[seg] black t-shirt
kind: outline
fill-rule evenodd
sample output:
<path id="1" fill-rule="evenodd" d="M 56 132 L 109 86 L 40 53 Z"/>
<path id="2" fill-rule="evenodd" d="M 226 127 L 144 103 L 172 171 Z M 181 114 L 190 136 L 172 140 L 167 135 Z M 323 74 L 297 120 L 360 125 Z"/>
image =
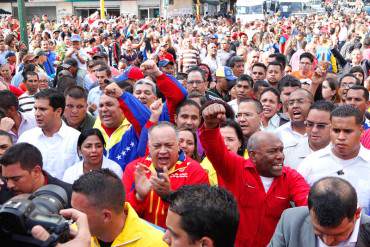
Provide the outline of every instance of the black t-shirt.
<path id="1" fill-rule="evenodd" d="M 113 242 L 105 242 L 101 240 L 98 239 L 99 245 L 102 247 L 111 247 L 111 246 Z"/>

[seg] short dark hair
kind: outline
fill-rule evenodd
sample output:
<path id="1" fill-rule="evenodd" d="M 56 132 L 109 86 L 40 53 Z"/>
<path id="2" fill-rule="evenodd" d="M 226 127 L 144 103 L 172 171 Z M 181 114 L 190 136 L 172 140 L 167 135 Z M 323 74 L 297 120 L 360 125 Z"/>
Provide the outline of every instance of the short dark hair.
<path id="1" fill-rule="evenodd" d="M 349 71 L 349 73 L 353 73 L 351 74 L 358 72 L 362 74 L 363 78 L 364 81 L 365 78 L 365 74 L 363 68 L 360 66 L 356 66 L 352 67 Z M 362 84 L 363 82 L 363 81 L 361 82 Z"/>
<path id="2" fill-rule="evenodd" d="M 201 75 L 204 82 L 206 82 L 205 73 L 203 69 L 198 66 L 191 66 L 186 72 L 187 75 L 189 75 L 189 73 L 196 71 L 198 71 Z"/>
<path id="3" fill-rule="evenodd" d="M 210 105 L 214 104 L 215 103 L 224 105 L 225 111 L 226 118 L 234 119 L 235 117 L 235 113 L 231 106 L 226 102 L 220 99 L 215 99 L 213 100 L 209 100 L 203 104 L 201 108 L 201 112 L 203 112 L 204 109 Z"/>
<path id="4" fill-rule="evenodd" d="M 253 88 L 253 92 L 256 93 L 257 93 L 260 87 L 269 87 L 271 86 L 267 81 L 263 80 L 256 80 L 258 81 L 254 82 Z"/>
<path id="5" fill-rule="evenodd" d="M 97 70 L 96 68 L 96 72 L 100 72 L 105 71 L 108 77 L 110 77 L 112 73 L 111 74 L 111 70 L 109 66 L 105 65 L 101 65 Z"/>
<path id="6" fill-rule="evenodd" d="M 284 70 L 282 65 L 280 65 L 282 64 L 276 61 L 275 61 L 268 63 L 267 68 L 267 69 L 271 66 L 279 66 L 280 70 L 283 71 Z"/>
<path id="7" fill-rule="evenodd" d="M 11 92 L 8 90 L 1 90 L 0 93 L 0 108 L 4 110 L 4 111 L 8 111 L 10 108 L 11 107 L 15 107 L 18 111 L 19 106 L 19 102 L 17 97 Z"/>
<path id="8" fill-rule="evenodd" d="M 0 136 L 4 136 L 8 137 L 11 143 L 13 144 L 13 140 L 11 135 L 7 132 L 3 130 L 0 129 Z"/>
<path id="9" fill-rule="evenodd" d="M 235 65 L 235 64 L 239 62 L 243 62 L 244 64 L 244 61 L 242 57 L 240 56 L 234 56 L 230 59 L 229 64 L 232 69 Z"/>
<path id="10" fill-rule="evenodd" d="M 178 105 L 176 109 L 176 115 L 178 115 L 183 107 L 188 106 L 192 106 L 196 107 L 199 111 L 200 113 L 201 111 L 201 109 L 199 105 L 196 101 L 190 99 L 186 99 L 184 100 L 179 104 Z"/>
<path id="11" fill-rule="evenodd" d="M 27 81 L 28 80 L 28 76 L 37 76 L 38 80 L 39 79 L 39 75 L 34 71 L 28 70 L 29 71 L 25 71 L 23 74 L 24 81 Z"/>
<path id="12" fill-rule="evenodd" d="M 253 87 L 254 82 L 252 77 L 246 74 L 242 74 L 237 80 L 237 83 L 241 81 L 248 81 L 248 82 L 251 88 L 252 87 Z"/>
<path id="13" fill-rule="evenodd" d="M 276 62 L 278 62 L 283 68 L 283 70 L 286 66 L 287 62 L 286 56 L 284 54 L 280 53 L 274 53 L 269 55 L 270 58 L 274 58 Z"/>
<path id="14" fill-rule="evenodd" d="M 309 52 L 304 52 L 300 55 L 299 60 L 302 60 L 304 58 L 308 58 L 312 64 L 314 61 L 314 56 Z"/>
<path id="15" fill-rule="evenodd" d="M 274 94 L 277 98 L 277 101 L 280 102 L 280 94 L 279 90 L 273 87 L 267 87 L 269 88 L 264 89 L 260 96 L 261 98 L 262 96 L 262 95 L 268 92 L 270 92 Z"/>
<path id="16" fill-rule="evenodd" d="M 31 170 L 38 165 L 42 168 L 43 164 L 42 155 L 38 148 L 28 143 L 19 143 L 14 145 L 7 150 L 6 151 L 0 159 L 0 164 L 6 166 L 14 164 L 19 162 L 22 169 L 30 171 Z"/>
<path id="17" fill-rule="evenodd" d="M 230 247 L 234 246 L 239 220 L 239 215 L 237 205 L 235 200 L 231 193 L 222 188 L 216 187 L 212 187 L 205 185 L 187 185 L 170 194 L 169 199 L 170 204 L 169 209 L 181 217 L 180 222 L 181 227 L 189 236 L 192 243 L 206 236 L 212 239 L 215 247 Z"/>
<path id="18" fill-rule="evenodd" d="M 346 77 L 351 77 L 355 79 L 356 80 L 355 84 L 358 85 L 362 84 L 361 83 L 361 81 L 351 73 L 346 73 L 348 74 L 344 74 L 339 80 L 339 86 L 343 85 L 342 84 L 342 80 Z"/>
<path id="19" fill-rule="evenodd" d="M 289 75 L 284 75 L 280 81 L 279 80 L 278 87 L 279 91 L 282 92 L 284 87 L 297 87 L 301 88 L 301 83 L 296 77 Z"/>
<path id="20" fill-rule="evenodd" d="M 85 89 L 80 86 L 76 85 L 70 87 L 65 90 L 64 95 L 66 97 L 68 96 L 75 99 L 83 99 L 87 100 L 87 94 Z"/>
<path id="21" fill-rule="evenodd" d="M 255 106 L 257 110 L 258 115 L 259 114 L 262 113 L 263 109 L 262 104 L 257 100 L 251 98 L 248 98 L 244 99 L 240 100 L 240 101 L 238 105 L 238 106 L 242 103 L 253 103 Z"/>
<path id="22" fill-rule="evenodd" d="M 53 109 L 54 111 L 61 107 L 62 111 L 62 113 L 61 114 L 62 116 L 65 108 L 65 98 L 63 94 L 54 89 L 48 88 L 50 89 L 45 89 L 35 94 L 35 99 L 47 99 L 49 100 L 49 104 Z"/>
<path id="23" fill-rule="evenodd" d="M 369 91 L 363 86 L 359 85 L 355 85 L 351 87 L 350 87 L 347 92 L 347 94 L 349 90 L 359 90 L 363 91 L 363 96 L 366 101 L 369 101 Z"/>
<path id="24" fill-rule="evenodd" d="M 252 67 L 252 71 L 254 67 L 260 67 L 264 69 L 266 72 L 267 68 L 266 65 L 260 62 L 257 62 L 253 64 Z"/>
<path id="25" fill-rule="evenodd" d="M 355 117 L 355 123 L 359 125 L 361 125 L 362 124 L 364 119 L 363 116 L 360 111 L 356 108 L 350 105 L 343 105 L 336 107 L 331 113 L 331 119 L 334 117 L 342 117 L 340 118 L 347 117 Z"/>
<path id="26" fill-rule="evenodd" d="M 315 102 L 310 106 L 310 107 L 309 111 L 314 110 L 324 111 L 330 113 L 335 109 L 335 105 L 332 102 L 324 100 L 320 100 Z"/>
<path id="27" fill-rule="evenodd" d="M 352 185 L 347 181 L 341 178 L 335 177 L 326 177 L 319 180 L 313 184 L 309 193 L 308 198 L 308 208 L 314 212 L 317 220 L 320 226 L 327 227 L 337 227 L 346 218 L 352 220 L 354 216 L 357 209 L 357 196 L 356 191 Z"/>
<path id="28" fill-rule="evenodd" d="M 104 147 L 105 147 L 105 141 L 103 136 L 100 130 L 95 128 L 91 128 L 93 129 L 86 129 L 82 131 L 78 138 L 77 145 L 78 148 L 81 148 L 82 145 L 85 140 L 90 136 L 97 136 L 101 142 Z"/>
<path id="29" fill-rule="evenodd" d="M 92 204 L 96 207 L 102 208 L 106 207 L 114 210 L 115 212 L 120 213 L 124 210 L 125 196 L 125 191 L 121 180 L 115 173 L 108 169 L 102 169 L 98 170 L 94 170 L 84 174 L 75 181 L 72 186 L 73 193 L 80 193 L 86 196 L 91 204 Z"/>

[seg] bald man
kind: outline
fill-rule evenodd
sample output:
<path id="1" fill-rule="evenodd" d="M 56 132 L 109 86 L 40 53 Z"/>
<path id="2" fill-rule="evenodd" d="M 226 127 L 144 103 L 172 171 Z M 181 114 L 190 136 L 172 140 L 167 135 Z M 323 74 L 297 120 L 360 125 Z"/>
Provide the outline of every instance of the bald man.
<path id="1" fill-rule="evenodd" d="M 272 133 L 261 131 L 254 134 L 249 138 L 248 147 L 249 159 L 247 160 L 227 150 L 220 132 L 219 127 L 220 122 L 225 120 L 225 109 L 223 105 L 215 103 L 205 108 L 202 112 L 204 120 L 204 124 L 201 128 L 200 139 L 206 154 L 213 165 L 217 173 L 225 182 L 225 188 L 232 192 L 238 203 L 240 215 L 240 221 L 236 243 L 236 247 L 245 246 L 265 247 L 269 242 L 280 217 L 283 211 L 291 206 L 289 201 L 294 201 L 295 205 L 306 205 L 309 188 L 303 177 L 294 170 L 284 166 L 283 165 L 284 156 L 283 151 L 283 143 Z"/>

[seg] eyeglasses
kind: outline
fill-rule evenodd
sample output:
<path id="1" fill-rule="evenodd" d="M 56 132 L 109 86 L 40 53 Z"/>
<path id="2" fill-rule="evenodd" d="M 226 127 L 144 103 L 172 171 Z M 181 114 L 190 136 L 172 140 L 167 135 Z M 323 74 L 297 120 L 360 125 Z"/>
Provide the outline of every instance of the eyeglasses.
<path id="1" fill-rule="evenodd" d="M 201 84 L 205 82 L 201 80 L 191 80 L 186 82 L 188 83 L 187 84 L 193 85 L 194 84 L 198 84 L 196 85 Z"/>
<path id="2" fill-rule="evenodd" d="M 356 84 L 354 83 L 350 83 L 342 82 L 341 85 L 342 88 L 347 88 L 348 89 Z"/>
<path id="3" fill-rule="evenodd" d="M 40 81 L 38 80 L 27 80 L 27 82 L 33 83 L 38 82 Z"/>
<path id="4" fill-rule="evenodd" d="M 322 130 L 326 128 L 329 124 L 327 123 L 317 123 L 310 121 L 307 120 L 305 123 L 306 127 L 308 128 L 312 128 L 316 126 L 316 128 Z"/>

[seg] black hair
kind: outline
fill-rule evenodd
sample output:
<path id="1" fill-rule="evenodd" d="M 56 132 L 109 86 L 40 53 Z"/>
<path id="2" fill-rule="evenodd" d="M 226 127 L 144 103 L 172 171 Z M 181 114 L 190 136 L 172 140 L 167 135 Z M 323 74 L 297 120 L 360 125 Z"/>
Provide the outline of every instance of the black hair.
<path id="1" fill-rule="evenodd" d="M 279 66 L 280 70 L 283 71 L 285 67 L 282 66 L 282 64 L 276 61 L 274 61 L 269 63 L 268 62 L 267 68 L 268 70 L 268 67 L 273 66 Z"/>
<path id="2" fill-rule="evenodd" d="M 361 83 L 361 81 L 351 73 L 346 73 L 348 74 L 344 74 L 339 80 L 339 86 L 341 86 L 342 82 L 345 77 L 350 77 L 354 78 L 356 82 L 355 83 L 356 85 L 360 85 Z"/>
<path id="3" fill-rule="evenodd" d="M 87 93 L 86 91 L 83 87 L 76 85 L 69 87 L 65 90 L 64 95 L 66 97 L 68 96 L 75 99 L 83 99 L 87 100 Z"/>
<path id="4" fill-rule="evenodd" d="M 350 73 L 352 74 L 358 72 L 362 74 L 363 78 L 361 82 L 361 84 L 363 84 L 365 79 L 365 74 L 363 68 L 360 66 L 355 66 L 351 68 L 349 72 Z"/>
<path id="5" fill-rule="evenodd" d="M 361 125 L 362 124 L 364 119 L 363 116 L 360 111 L 356 108 L 352 106 L 348 105 L 343 105 L 336 107 L 331 113 L 331 121 L 333 117 L 338 117 L 342 118 L 349 117 L 355 117 L 355 123 L 359 125 Z"/>
<path id="6" fill-rule="evenodd" d="M 314 56 L 309 52 L 304 52 L 300 55 L 299 60 L 302 60 L 304 58 L 308 58 L 312 64 L 314 61 Z"/>
<path id="7" fill-rule="evenodd" d="M 206 78 L 205 78 L 207 82 L 211 82 L 212 80 L 212 71 L 211 71 L 209 66 L 206 64 L 202 63 L 198 65 L 200 69 L 202 69 L 204 71 L 204 75 L 205 77 L 207 72 L 208 73 L 208 77 Z M 206 68 L 209 71 L 205 71 Z"/>
<path id="8" fill-rule="evenodd" d="M 110 77 L 112 73 L 110 67 L 106 65 L 105 66 L 101 65 L 97 70 L 96 68 L 96 72 L 101 72 L 105 71 L 108 77 Z"/>
<path id="9" fill-rule="evenodd" d="M 11 92 L 8 90 L 1 90 L 0 93 L 0 108 L 5 111 L 7 111 L 11 108 L 9 107 L 15 107 L 18 111 L 19 106 L 19 102 L 17 97 Z"/>
<path id="10" fill-rule="evenodd" d="M 270 58 L 274 58 L 276 62 L 278 62 L 284 70 L 285 66 L 286 68 L 287 61 L 286 56 L 284 54 L 280 53 L 272 53 L 274 54 L 270 54 L 269 57 Z"/>
<path id="11" fill-rule="evenodd" d="M 348 95 L 348 91 L 351 90 L 359 90 L 363 91 L 363 99 L 364 97 L 365 101 L 369 101 L 369 91 L 364 86 L 358 85 L 353 85 L 355 86 L 350 87 L 347 92 Z"/>
<path id="12" fill-rule="evenodd" d="M 117 213 L 121 213 L 124 209 L 125 197 L 125 191 L 121 180 L 115 173 L 108 169 L 102 169 L 98 170 L 94 170 L 84 174 L 80 177 L 73 183 L 72 188 L 73 193 L 78 193 L 82 194 L 88 198 L 89 203 L 98 208 L 108 208 L 113 210 Z"/>
<path id="13" fill-rule="evenodd" d="M 26 71 L 25 71 L 22 73 L 24 82 L 26 82 L 28 80 L 28 76 L 37 76 L 38 80 L 39 79 L 39 75 L 34 71 L 30 70 Z"/>
<path id="14" fill-rule="evenodd" d="M 252 67 L 252 71 L 254 67 L 260 67 L 264 69 L 266 73 L 267 69 L 266 65 L 260 62 L 257 62 L 253 64 Z"/>
<path id="15" fill-rule="evenodd" d="M 296 77 L 289 75 L 284 75 L 280 81 L 279 81 L 278 85 L 278 89 L 281 93 L 283 90 L 283 88 L 288 87 L 297 87 L 301 88 L 301 83 Z"/>
<path id="16" fill-rule="evenodd" d="M 189 73 L 196 71 L 197 71 L 201 74 L 203 81 L 206 81 L 207 78 L 205 78 L 205 73 L 203 69 L 202 69 L 198 66 L 191 66 L 186 72 L 187 75 L 189 75 Z"/>
<path id="17" fill-rule="evenodd" d="M 329 101 L 324 100 L 320 100 L 315 102 L 310 106 L 309 111 L 314 110 L 324 111 L 330 113 L 334 110 L 336 106 L 331 102 Z"/>
<path id="18" fill-rule="evenodd" d="M 230 59 L 229 64 L 232 69 L 235 65 L 235 64 L 239 62 L 243 62 L 244 64 L 244 61 L 242 57 L 240 56 L 234 56 Z"/>
<path id="19" fill-rule="evenodd" d="M 254 82 L 252 77 L 246 74 L 242 74 L 237 80 L 237 83 L 241 81 L 247 81 L 249 83 L 250 87 L 252 87 L 253 89 Z"/>
<path id="20" fill-rule="evenodd" d="M 66 64 L 68 64 L 72 66 L 72 67 L 76 67 L 76 68 L 78 67 L 78 63 L 76 59 L 72 58 L 65 58 L 63 63 Z"/>
<path id="21" fill-rule="evenodd" d="M 240 141 L 241 145 L 237 152 L 237 154 L 243 157 L 245 150 L 245 140 L 242 129 L 241 128 L 239 124 L 233 119 L 227 118 L 225 122 L 223 122 L 220 124 L 220 128 L 226 127 L 230 127 L 234 129 L 237 135 L 238 140 Z"/>
<path id="22" fill-rule="evenodd" d="M 78 148 L 80 149 L 84 141 L 90 136 L 97 136 L 101 142 L 104 148 L 105 146 L 105 141 L 103 136 L 99 129 L 93 128 L 91 129 L 86 129 L 82 131 L 78 138 L 77 145 Z"/>
<path id="23" fill-rule="evenodd" d="M 8 137 L 11 143 L 13 144 L 13 140 L 11 135 L 7 132 L 3 130 L 0 129 L 0 136 L 4 136 Z"/>
<path id="24" fill-rule="evenodd" d="M 258 91 L 260 87 L 269 87 L 271 86 L 267 81 L 263 80 L 256 80 L 258 81 L 254 82 L 253 88 L 253 92 L 256 94 Z"/>
<path id="25" fill-rule="evenodd" d="M 6 150 L 2 157 L 0 159 L 0 163 L 5 166 L 11 165 L 19 162 L 20 166 L 22 169 L 30 171 L 31 170 L 38 165 L 42 168 L 43 164 L 42 155 L 38 148 L 28 143 L 18 143 Z"/>
<path id="26" fill-rule="evenodd" d="M 212 240 L 215 247 L 230 247 L 234 246 L 237 231 L 239 222 L 239 216 L 237 204 L 232 194 L 225 189 L 217 187 L 211 187 L 207 185 L 186 185 L 169 195 L 168 199 L 170 204 L 169 209 L 180 216 L 180 225 L 190 238 L 191 244 L 203 237 L 208 237 Z"/>
<path id="27" fill-rule="evenodd" d="M 347 181 L 341 178 L 337 177 L 326 177 L 319 180 L 313 184 L 309 193 L 308 198 L 308 206 L 309 210 L 314 212 L 316 219 L 321 227 L 336 227 L 340 225 L 345 218 L 352 220 L 354 216 L 357 209 L 357 196 L 356 191 L 352 185 Z"/>
<path id="28" fill-rule="evenodd" d="M 199 111 L 200 113 L 201 111 L 201 109 L 199 105 L 196 101 L 190 99 L 186 99 L 184 100 L 179 104 L 178 105 L 176 109 L 176 115 L 179 115 L 180 112 L 183 107 L 188 106 L 192 106 L 196 107 Z"/>
<path id="29" fill-rule="evenodd" d="M 62 111 L 61 114 L 62 116 L 65 108 L 65 98 L 63 94 L 54 89 L 48 88 L 50 89 L 45 89 L 35 94 L 35 99 L 47 99 L 49 100 L 49 104 L 53 109 L 54 111 L 61 107 Z"/>
<path id="30" fill-rule="evenodd" d="M 277 102 L 280 103 L 280 94 L 279 90 L 273 87 L 269 87 L 265 89 L 264 89 L 261 94 L 260 97 L 262 97 L 262 95 L 268 92 L 269 92 L 273 93 L 276 97 L 277 98 Z"/>
<path id="31" fill-rule="evenodd" d="M 178 132 L 185 131 L 187 131 L 191 133 L 194 140 L 194 150 L 192 156 L 189 158 L 193 158 L 192 159 L 197 161 L 200 162 L 201 160 L 198 153 L 198 143 L 197 134 L 195 130 L 188 128 L 180 128 L 179 127 Z"/>

